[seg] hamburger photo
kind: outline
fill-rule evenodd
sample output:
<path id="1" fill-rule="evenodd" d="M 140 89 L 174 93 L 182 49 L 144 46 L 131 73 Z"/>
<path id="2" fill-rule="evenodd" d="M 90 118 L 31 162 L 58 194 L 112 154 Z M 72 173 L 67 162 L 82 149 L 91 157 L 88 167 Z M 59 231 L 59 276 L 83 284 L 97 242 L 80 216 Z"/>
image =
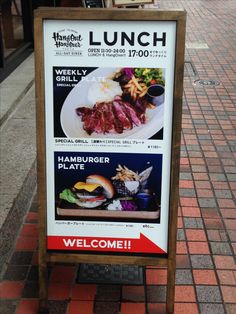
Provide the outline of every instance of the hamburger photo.
<path id="1" fill-rule="evenodd" d="M 96 208 L 100 206 L 108 200 L 106 199 L 111 199 L 114 195 L 114 188 L 110 180 L 101 175 L 94 174 L 87 177 L 85 182 L 78 181 L 69 189 L 64 189 L 62 193 L 60 193 L 59 198 L 70 203 L 75 204 L 82 208 Z"/>

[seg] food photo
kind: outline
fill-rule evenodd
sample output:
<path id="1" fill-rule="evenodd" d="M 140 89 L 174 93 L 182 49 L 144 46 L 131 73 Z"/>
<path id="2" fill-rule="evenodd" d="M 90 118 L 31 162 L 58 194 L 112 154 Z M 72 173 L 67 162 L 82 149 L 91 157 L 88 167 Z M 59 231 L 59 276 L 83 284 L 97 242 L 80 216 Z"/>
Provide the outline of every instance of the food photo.
<path id="1" fill-rule="evenodd" d="M 85 182 L 77 181 L 72 188 L 66 189 L 59 195 L 60 199 L 65 200 L 69 202 L 77 205 L 82 208 L 95 208 L 100 206 L 109 199 L 111 199 L 114 195 L 114 188 L 111 181 L 100 175 L 93 174 L 87 177 Z"/>
<path id="2" fill-rule="evenodd" d="M 126 161 L 122 163 L 110 153 L 109 155 L 111 160 L 110 165 L 105 168 L 102 164 L 92 167 L 88 167 L 88 170 L 82 171 L 75 170 L 68 172 L 61 170 L 57 170 L 55 177 L 56 191 L 55 195 L 56 207 L 56 215 L 59 217 L 95 217 L 106 218 L 151 219 L 158 219 L 160 215 L 161 191 L 162 155 L 152 155 L 138 156 L 135 165 L 132 165 L 132 154 L 117 154 L 123 157 Z M 128 155 L 126 159 L 124 155 Z"/>
<path id="3" fill-rule="evenodd" d="M 60 133 L 72 138 L 77 137 L 91 137 L 100 138 L 107 136 L 114 138 L 129 138 L 146 139 L 150 138 L 163 129 L 163 120 L 165 97 L 165 70 L 158 68 L 126 68 L 96 68 L 86 72 L 86 75 L 80 77 L 78 82 L 72 89 L 60 87 L 63 84 L 57 84 L 54 78 L 54 103 L 55 108 L 58 112 L 54 123 L 60 123 L 61 131 L 57 131 L 57 126 L 55 126 L 55 136 L 59 136 Z M 60 105 L 62 102 L 60 111 L 59 113 Z"/>

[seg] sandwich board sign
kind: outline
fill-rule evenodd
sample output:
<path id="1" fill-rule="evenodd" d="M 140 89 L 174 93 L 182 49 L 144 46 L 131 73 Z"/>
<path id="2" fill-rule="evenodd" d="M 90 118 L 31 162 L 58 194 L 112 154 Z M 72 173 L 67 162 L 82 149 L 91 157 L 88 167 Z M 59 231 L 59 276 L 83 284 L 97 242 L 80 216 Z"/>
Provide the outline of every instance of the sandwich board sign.
<path id="1" fill-rule="evenodd" d="M 36 98 L 37 104 L 38 199 L 40 240 L 39 247 L 40 287 L 41 307 L 47 298 L 46 270 L 48 262 L 93 262 L 96 256 L 97 263 L 132 264 L 168 266 L 168 285 L 167 289 L 168 311 L 173 312 L 176 237 L 181 116 L 183 81 L 185 26 L 186 15 L 184 11 L 161 11 L 153 10 L 114 9 L 40 8 L 35 13 Z"/>

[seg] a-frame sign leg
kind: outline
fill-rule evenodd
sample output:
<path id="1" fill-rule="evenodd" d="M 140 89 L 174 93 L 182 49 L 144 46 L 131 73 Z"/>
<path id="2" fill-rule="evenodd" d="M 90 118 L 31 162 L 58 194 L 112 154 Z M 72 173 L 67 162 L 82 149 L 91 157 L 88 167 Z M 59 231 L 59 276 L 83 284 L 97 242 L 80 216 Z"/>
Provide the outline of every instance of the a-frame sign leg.
<path id="1" fill-rule="evenodd" d="M 39 252 L 39 312 L 37 313 L 42 314 L 47 314 L 49 313 L 48 302 L 48 273 L 47 264 L 42 255 L 43 255 L 42 252 Z"/>
<path id="2" fill-rule="evenodd" d="M 175 292 L 175 283 L 176 265 L 176 261 L 174 257 L 173 259 L 169 257 L 168 260 L 167 279 L 167 287 L 166 306 L 166 313 L 170 314 L 174 314 L 174 310 Z"/>

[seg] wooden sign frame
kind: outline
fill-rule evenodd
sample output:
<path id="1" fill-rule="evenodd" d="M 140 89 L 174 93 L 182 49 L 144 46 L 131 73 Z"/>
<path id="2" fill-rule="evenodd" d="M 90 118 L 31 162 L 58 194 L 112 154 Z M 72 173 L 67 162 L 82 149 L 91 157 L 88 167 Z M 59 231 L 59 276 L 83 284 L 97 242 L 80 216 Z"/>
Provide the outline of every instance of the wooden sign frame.
<path id="1" fill-rule="evenodd" d="M 168 11 L 162 10 L 116 9 L 101 9 L 55 8 L 40 8 L 35 11 L 35 22 L 34 26 L 35 36 L 36 95 L 37 115 L 37 152 L 38 174 L 38 197 L 39 219 L 39 281 L 40 287 L 39 294 L 41 311 L 47 307 L 47 267 L 48 263 L 64 262 L 67 263 L 94 263 L 95 259 L 97 263 L 107 264 L 108 259 L 110 264 L 127 264 L 164 266 L 168 268 L 167 287 L 167 313 L 174 313 L 174 297 L 176 258 L 176 240 L 177 224 L 179 173 L 182 103 L 185 43 L 186 13 L 182 10 L 172 10 Z M 176 22 L 176 35 L 173 103 L 171 157 L 170 177 L 169 214 L 168 241 L 168 252 L 167 256 L 129 256 L 101 254 L 83 254 L 56 252 L 48 252 L 46 244 L 47 225 L 46 218 L 47 205 L 46 194 L 46 158 L 45 143 L 46 139 L 45 124 L 45 107 L 44 66 L 43 25 L 43 21 L 48 19 L 57 20 L 86 20 L 137 21 L 141 20 L 146 21 L 172 21 Z"/>

